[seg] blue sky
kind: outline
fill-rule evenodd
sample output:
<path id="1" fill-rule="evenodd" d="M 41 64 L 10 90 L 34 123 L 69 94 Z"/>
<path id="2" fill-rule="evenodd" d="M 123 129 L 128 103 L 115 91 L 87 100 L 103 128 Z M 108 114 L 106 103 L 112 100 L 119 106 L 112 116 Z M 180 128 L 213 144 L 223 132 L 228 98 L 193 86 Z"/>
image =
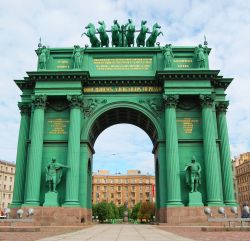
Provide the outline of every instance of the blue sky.
<path id="1" fill-rule="evenodd" d="M 20 92 L 12 80 L 25 77 L 25 71 L 36 70 L 37 57 L 34 51 L 37 47 L 40 35 L 43 43 L 51 47 L 70 47 L 76 44 L 83 46 L 88 43 L 88 39 L 79 37 L 89 22 L 97 24 L 98 20 L 104 20 L 107 26 L 111 26 L 113 19 L 118 19 L 120 23 L 126 23 L 128 18 L 132 18 L 138 27 L 142 19 L 147 19 L 150 29 L 156 21 L 161 25 L 164 36 L 159 38 L 160 44 L 170 43 L 183 46 L 187 45 L 192 46 L 202 43 L 204 34 L 206 35 L 209 45 L 212 49 L 210 56 L 210 69 L 220 69 L 223 76 L 235 78 L 227 92 L 230 105 L 227 115 L 232 157 L 250 150 L 250 102 L 249 98 L 250 84 L 249 58 L 250 54 L 249 46 L 250 40 L 250 2 L 243 0 L 232 1 L 224 0 L 178 0 L 174 1 L 164 0 L 156 0 L 152 1 L 142 0 L 127 1 L 123 0 L 97 0 L 87 1 L 73 0 L 69 1 L 63 0 L 21 0 L 0 0 L 0 7 L 0 112 L 0 159 L 8 161 L 15 161 L 20 115 L 16 104 L 20 99 Z M 112 171 L 125 172 L 126 169 L 140 169 L 145 173 L 153 173 L 152 143 L 147 135 L 137 127 L 128 125 L 119 125 L 108 128 L 100 135 L 95 144 L 94 170 L 106 168 Z"/>

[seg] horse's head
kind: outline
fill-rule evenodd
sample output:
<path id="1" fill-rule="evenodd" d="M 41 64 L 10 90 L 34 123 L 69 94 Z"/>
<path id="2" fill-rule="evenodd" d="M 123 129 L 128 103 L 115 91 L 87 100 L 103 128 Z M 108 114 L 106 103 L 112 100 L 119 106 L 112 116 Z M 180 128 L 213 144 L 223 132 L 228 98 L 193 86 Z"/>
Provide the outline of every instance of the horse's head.
<path id="1" fill-rule="evenodd" d="M 95 29 L 95 27 L 93 23 L 90 23 L 84 28 L 89 29 Z"/>
<path id="2" fill-rule="evenodd" d="M 146 20 L 142 20 L 141 22 L 141 26 L 146 25 L 147 21 Z"/>
<path id="3" fill-rule="evenodd" d="M 104 21 L 98 21 L 98 24 L 102 26 L 103 24 L 104 26 Z"/>
<path id="4" fill-rule="evenodd" d="M 156 22 L 153 26 L 153 28 L 154 30 L 158 28 L 159 29 L 162 27 L 157 23 Z"/>

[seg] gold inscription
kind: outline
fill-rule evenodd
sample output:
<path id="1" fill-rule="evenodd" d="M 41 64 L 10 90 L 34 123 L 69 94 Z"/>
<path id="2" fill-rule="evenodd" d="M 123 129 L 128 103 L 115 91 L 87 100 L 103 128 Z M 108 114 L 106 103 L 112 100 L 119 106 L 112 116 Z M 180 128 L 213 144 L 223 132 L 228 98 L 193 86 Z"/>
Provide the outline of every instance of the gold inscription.
<path id="1" fill-rule="evenodd" d="M 126 92 L 162 92 L 162 87 L 156 86 L 142 86 L 136 87 L 136 86 L 134 87 L 86 87 L 82 90 L 86 93 L 108 93 L 117 92 L 121 93 Z"/>
<path id="2" fill-rule="evenodd" d="M 141 70 L 150 70 L 152 67 L 152 58 L 95 58 L 94 57 L 93 62 L 96 68 L 96 70 L 103 71 L 109 71 L 128 70 L 132 70 L 136 71 Z"/>
<path id="3" fill-rule="evenodd" d="M 184 64 L 180 65 L 177 65 L 178 68 L 189 68 L 191 66 Z"/>
<path id="4" fill-rule="evenodd" d="M 182 123 L 184 133 L 187 134 L 192 134 L 193 132 L 193 128 L 195 124 L 199 124 L 199 120 L 198 119 L 184 118 L 182 119 L 177 119 L 177 123 L 180 122 L 178 123 Z"/>
<path id="5" fill-rule="evenodd" d="M 174 59 L 174 62 L 181 63 L 191 63 L 192 61 L 192 59 Z"/>
<path id="6" fill-rule="evenodd" d="M 61 69 L 69 69 L 70 67 L 69 60 L 59 60 L 58 59 L 56 68 Z"/>
<path id="7" fill-rule="evenodd" d="M 54 119 L 48 119 L 49 131 L 48 133 L 51 134 L 55 135 L 60 134 L 66 134 L 68 133 L 67 130 L 68 125 L 69 121 L 69 120 L 58 118 Z"/>

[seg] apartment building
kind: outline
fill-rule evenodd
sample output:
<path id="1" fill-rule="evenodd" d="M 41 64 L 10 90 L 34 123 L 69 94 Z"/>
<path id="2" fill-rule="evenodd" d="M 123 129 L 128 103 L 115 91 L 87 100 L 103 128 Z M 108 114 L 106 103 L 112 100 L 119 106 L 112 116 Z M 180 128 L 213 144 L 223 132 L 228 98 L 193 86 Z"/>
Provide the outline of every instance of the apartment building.
<path id="1" fill-rule="evenodd" d="M 93 205 L 102 201 L 113 202 L 118 206 L 123 205 L 127 203 L 128 207 L 131 208 L 138 202 L 145 202 L 149 201 L 154 202 L 155 200 L 155 176 L 141 174 L 140 170 L 128 170 L 126 174 L 111 174 L 106 170 L 100 170 L 92 175 L 92 199 Z"/>
<path id="2" fill-rule="evenodd" d="M 15 171 L 16 166 L 15 163 L 13 163 L 5 161 L 0 160 L 0 210 L 2 210 L 5 208 L 12 202 L 14 185 Z"/>

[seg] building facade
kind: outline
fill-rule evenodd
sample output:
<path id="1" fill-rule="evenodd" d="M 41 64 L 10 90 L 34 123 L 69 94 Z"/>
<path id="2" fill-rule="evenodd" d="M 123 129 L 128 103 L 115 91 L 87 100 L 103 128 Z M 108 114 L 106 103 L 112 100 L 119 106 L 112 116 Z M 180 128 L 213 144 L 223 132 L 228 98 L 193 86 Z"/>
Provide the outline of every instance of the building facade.
<path id="1" fill-rule="evenodd" d="M 12 201 L 14 184 L 15 172 L 15 164 L 13 163 L 0 160 L 0 201 L 1 207 L 0 205 L 0 210 L 2 210 L 7 207 Z"/>
<path id="2" fill-rule="evenodd" d="M 238 201 L 241 206 L 246 202 L 249 204 L 250 202 L 250 152 L 247 152 L 242 154 L 237 158 L 235 160 L 235 171 L 237 183 L 236 188 L 237 186 L 237 191 Z"/>
<path id="3" fill-rule="evenodd" d="M 143 202 L 155 202 L 155 176 L 149 175 L 145 175 L 141 174 L 139 170 L 128 170 L 127 175 L 123 174 L 110 174 L 105 169 L 93 174 L 92 179 L 92 200 L 93 204 L 95 204 L 103 201 L 112 202 L 116 205 L 119 206 L 123 205 L 127 202 L 128 208 L 133 208 L 136 203 Z"/>

